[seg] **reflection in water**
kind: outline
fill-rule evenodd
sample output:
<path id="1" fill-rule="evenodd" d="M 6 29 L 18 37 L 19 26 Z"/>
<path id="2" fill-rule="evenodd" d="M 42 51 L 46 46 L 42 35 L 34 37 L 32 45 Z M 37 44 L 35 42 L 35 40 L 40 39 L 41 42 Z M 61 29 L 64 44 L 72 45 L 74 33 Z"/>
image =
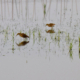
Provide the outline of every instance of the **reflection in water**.
<path id="1" fill-rule="evenodd" d="M 80 57 L 80 42 L 79 44 L 79 59 Z"/>
<path id="2" fill-rule="evenodd" d="M 69 50 L 71 60 L 72 58 L 73 60 L 73 55 L 71 54 L 73 54 L 72 50 Z"/>
<path id="3" fill-rule="evenodd" d="M 30 42 L 28 41 L 23 41 L 18 44 L 16 43 L 18 46 L 24 46 L 28 43 Z"/>
<path id="4" fill-rule="evenodd" d="M 14 53 L 14 49 L 15 51 L 14 46 L 14 32 L 13 30 L 12 40 L 13 44 L 12 45 L 12 53 Z"/>
<path id="5" fill-rule="evenodd" d="M 46 33 L 55 33 L 55 31 L 53 30 L 50 30 L 46 31 Z"/>
<path id="6" fill-rule="evenodd" d="M 79 53 L 79 59 L 80 57 L 80 51 Z"/>

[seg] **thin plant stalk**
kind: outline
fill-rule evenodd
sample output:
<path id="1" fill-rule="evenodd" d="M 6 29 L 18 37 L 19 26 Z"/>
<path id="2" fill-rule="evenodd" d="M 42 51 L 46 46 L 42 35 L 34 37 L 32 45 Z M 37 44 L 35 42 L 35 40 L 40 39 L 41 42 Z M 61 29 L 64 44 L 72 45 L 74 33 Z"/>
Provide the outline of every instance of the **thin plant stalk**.
<path id="1" fill-rule="evenodd" d="M 12 51 L 14 54 L 14 32 L 13 30 L 12 40 L 13 42 L 12 47 Z"/>
<path id="2" fill-rule="evenodd" d="M 72 11 L 71 18 L 73 14 L 73 0 L 72 1 Z"/>
<path id="3" fill-rule="evenodd" d="M 19 18 L 20 16 L 20 0 L 19 1 Z"/>
<path id="4" fill-rule="evenodd" d="M 13 19 L 13 0 L 12 1 L 12 21 Z"/>
<path id="5" fill-rule="evenodd" d="M 4 16 L 6 19 L 6 7 L 5 0 L 4 1 Z"/>
<path id="6" fill-rule="evenodd" d="M 17 14 L 17 15 L 19 19 L 18 11 L 17 4 L 16 0 L 15 1 L 16 10 Z"/>
<path id="7" fill-rule="evenodd" d="M 8 0 L 7 0 L 7 4 L 8 10 L 8 16 L 9 14 L 9 7 Z"/>
<path id="8" fill-rule="evenodd" d="M 26 21 L 27 19 L 27 0 L 26 1 Z"/>
<path id="9" fill-rule="evenodd" d="M 66 2 L 66 9 L 67 11 L 68 0 Z"/>
<path id="10" fill-rule="evenodd" d="M 28 4 L 28 0 L 26 0 L 26 20 L 29 19 L 29 16 L 28 11 L 29 13 Z"/>
<path id="11" fill-rule="evenodd" d="M 23 17 L 23 11 L 22 0 L 21 1 L 21 7 L 22 19 Z"/>
<path id="12" fill-rule="evenodd" d="M 40 0 L 42 1 L 43 11 L 44 18 L 45 20 L 46 10 L 46 6 L 47 0 L 45 4 L 45 0 Z"/>
<path id="13" fill-rule="evenodd" d="M 50 10 L 51 4 L 51 0 L 50 0 L 49 11 L 49 21 L 50 19 Z"/>
<path id="14" fill-rule="evenodd" d="M 33 15 L 32 20 L 34 18 L 35 8 L 35 0 L 34 0 L 33 11 Z"/>
<path id="15" fill-rule="evenodd" d="M 72 22 L 73 10 L 73 0 L 72 1 L 72 9 L 71 18 L 70 27 Z"/>
<path id="16" fill-rule="evenodd" d="M 64 19 L 65 17 L 65 0 L 64 1 Z"/>
<path id="17" fill-rule="evenodd" d="M 56 15 L 57 13 L 57 12 L 58 0 L 57 0 L 56 5 Z"/>
<path id="18" fill-rule="evenodd" d="M 67 0 L 66 1 L 66 11 L 67 9 Z"/>
<path id="19" fill-rule="evenodd" d="M 78 15 L 77 4 L 77 0 L 75 0 L 76 6 L 76 11 Z"/>
<path id="20" fill-rule="evenodd" d="M 41 0 L 43 8 L 43 12 L 44 10 L 44 0 Z"/>
<path id="21" fill-rule="evenodd" d="M 62 13 L 62 0 L 61 1 L 61 10 L 60 21 L 60 25 L 61 25 Z"/>
<path id="22" fill-rule="evenodd" d="M 46 17 L 49 11 L 50 11 L 51 3 L 52 0 L 50 0 L 50 2 L 47 12 Z"/>
<path id="23" fill-rule="evenodd" d="M 2 0 L 1 1 L 1 9 L 2 19 L 3 21 L 3 13 L 2 4 Z"/>

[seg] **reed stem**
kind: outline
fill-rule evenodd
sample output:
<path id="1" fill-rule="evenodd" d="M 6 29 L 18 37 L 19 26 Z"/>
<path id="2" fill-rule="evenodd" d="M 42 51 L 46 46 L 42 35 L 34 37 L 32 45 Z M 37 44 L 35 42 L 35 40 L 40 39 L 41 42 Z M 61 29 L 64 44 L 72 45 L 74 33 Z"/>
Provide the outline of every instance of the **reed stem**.
<path id="1" fill-rule="evenodd" d="M 62 0 L 61 1 L 61 11 L 60 20 L 60 24 L 61 26 L 62 14 Z"/>
<path id="2" fill-rule="evenodd" d="M 77 0 L 75 0 L 76 6 L 76 11 L 78 15 L 77 4 Z"/>
<path id="3" fill-rule="evenodd" d="M 7 4 L 8 10 L 8 16 L 9 14 L 9 7 L 8 0 L 7 0 Z"/>
<path id="4" fill-rule="evenodd" d="M 3 13 L 2 4 L 2 0 L 1 1 L 1 9 L 2 19 L 3 21 Z"/>
<path id="5" fill-rule="evenodd" d="M 57 13 L 57 12 L 58 0 L 57 0 L 56 5 L 56 15 Z"/>
<path id="6" fill-rule="evenodd" d="M 21 1 L 21 7 L 22 19 L 23 17 L 23 11 L 22 0 Z"/>
<path id="7" fill-rule="evenodd" d="M 13 19 L 13 0 L 12 1 L 12 21 Z"/>

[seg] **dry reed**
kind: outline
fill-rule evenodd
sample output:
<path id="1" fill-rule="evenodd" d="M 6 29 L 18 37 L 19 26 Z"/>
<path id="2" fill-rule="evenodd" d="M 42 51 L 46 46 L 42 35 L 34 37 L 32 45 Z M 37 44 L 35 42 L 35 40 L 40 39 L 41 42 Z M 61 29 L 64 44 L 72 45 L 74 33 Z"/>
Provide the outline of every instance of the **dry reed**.
<path id="1" fill-rule="evenodd" d="M 2 0 L 1 1 L 1 9 L 2 19 L 3 21 L 3 13 L 2 4 Z"/>

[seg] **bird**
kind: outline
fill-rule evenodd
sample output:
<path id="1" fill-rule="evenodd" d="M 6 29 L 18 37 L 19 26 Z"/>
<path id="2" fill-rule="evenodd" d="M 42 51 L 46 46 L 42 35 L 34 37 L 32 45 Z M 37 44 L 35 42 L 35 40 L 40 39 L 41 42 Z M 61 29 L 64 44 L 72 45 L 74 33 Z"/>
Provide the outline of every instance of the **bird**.
<path id="1" fill-rule="evenodd" d="M 55 33 L 55 31 L 53 30 L 49 30 L 45 32 L 49 33 Z"/>
<path id="2" fill-rule="evenodd" d="M 16 37 L 18 35 L 21 37 L 25 38 L 29 38 L 29 36 L 23 33 L 17 33 Z"/>
<path id="3" fill-rule="evenodd" d="M 28 43 L 30 42 L 28 41 L 23 41 L 18 44 L 16 43 L 18 46 L 24 46 Z"/>
<path id="4" fill-rule="evenodd" d="M 53 28 L 55 24 L 53 23 L 48 23 L 50 24 L 46 24 L 46 26 L 51 27 L 53 30 Z"/>

